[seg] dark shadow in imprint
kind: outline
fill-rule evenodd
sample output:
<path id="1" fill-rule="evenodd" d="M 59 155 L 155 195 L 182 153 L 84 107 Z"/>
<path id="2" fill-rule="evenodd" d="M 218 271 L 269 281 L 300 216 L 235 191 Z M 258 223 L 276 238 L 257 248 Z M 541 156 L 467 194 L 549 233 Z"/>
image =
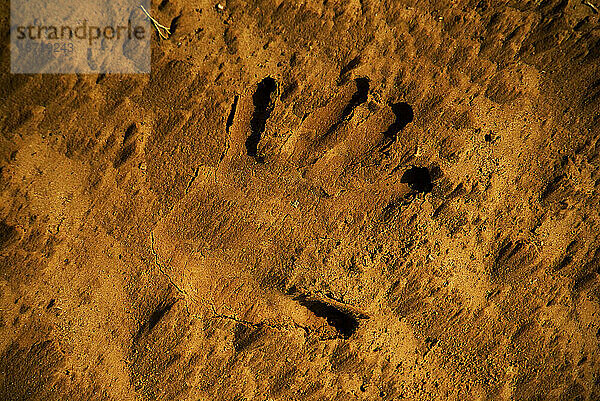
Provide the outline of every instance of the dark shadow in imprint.
<path id="1" fill-rule="evenodd" d="M 425 167 L 412 167 L 404 173 L 401 179 L 401 183 L 407 183 L 411 189 L 417 192 L 424 193 L 432 192 L 433 186 L 429 169 Z"/>
<path id="2" fill-rule="evenodd" d="M 361 56 L 356 56 L 358 57 L 353 58 L 350 62 L 341 69 L 338 80 L 338 85 L 340 85 L 344 84 L 347 80 L 348 73 L 356 68 L 360 65 L 361 61 Z"/>
<path id="3" fill-rule="evenodd" d="M 273 78 L 267 77 L 258 84 L 257 89 L 253 96 L 254 112 L 250 122 L 251 134 L 247 139 L 245 144 L 248 156 L 257 157 L 258 149 L 257 149 L 261 136 L 265 129 L 266 122 L 273 110 L 274 106 L 274 98 L 273 94 L 276 92 L 277 84 Z"/>
<path id="4" fill-rule="evenodd" d="M 2 249 L 10 244 L 16 240 L 18 235 L 16 229 L 12 226 L 7 224 L 3 221 L 0 221 L 0 249 Z"/>
<path id="5" fill-rule="evenodd" d="M 113 167 L 117 169 L 127 162 L 135 153 L 136 149 L 136 143 L 132 142 L 124 146 L 117 154 L 113 162 Z"/>
<path id="6" fill-rule="evenodd" d="M 357 78 L 355 80 L 357 89 L 350 101 L 343 111 L 342 115 L 341 120 L 344 120 L 350 116 L 355 107 L 367 101 L 369 89 L 369 78 Z"/>
<path id="7" fill-rule="evenodd" d="M 233 124 L 239 98 L 237 95 L 234 98 L 229 115 L 228 115 L 226 123 L 226 133 L 229 133 L 230 129 Z"/>
<path id="8" fill-rule="evenodd" d="M 133 122 L 133 123 L 129 125 L 124 134 L 123 141 L 123 143 L 127 142 L 127 141 L 134 136 L 137 132 L 137 126 L 135 122 Z"/>
<path id="9" fill-rule="evenodd" d="M 369 78 L 355 78 L 356 87 L 356 91 L 344 109 L 338 121 L 331 125 L 327 131 L 322 137 L 318 139 L 318 143 L 322 144 L 328 141 L 331 136 L 338 128 L 341 124 L 350 119 L 355 108 L 359 105 L 367 101 L 369 89 Z"/>
<path id="10" fill-rule="evenodd" d="M 334 328 L 339 335 L 346 339 L 350 337 L 356 330 L 359 324 L 358 319 L 353 316 L 349 313 L 342 311 L 334 306 L 318 300 L 310 299 L 305 295 L 299 295 L 294 298 L 295 300 L 319 317 L 325 318 L 328 324 Z"/>
<path id="11" fill-rule="evenodd" d="M 153 312 L 148 321 L 148 329 L 149 331 L 153 329 L 159 322 L 171 309 L 176 302 L 176 300 L 172 301 L 169 302 L 169 303 L 161 305 Z"/>
<path id="12" fill-rule="evenodd" d="M 148 319 L 139 329 L 134 338 L 134 343 L 141 339 L 142 335 L 147 334 L 154 329 L 165 316 L 172 308 L 179 299 L 173 299 L 166 302 L 161 302 L 151 314 Z"/>
<path id="13" fill-rule="evenodd" d="M 177 29 L 179 25 L 179 21 L 181 17 L 181 14 L 180 14 L 174 18 L 173 19 L 171 22 L 169 29 L 170 34 L 173 35 Z"/>
<path id="14" fill-rule="evenodd" d="M 168 5 L 169 1 L 170 0 L 162 0 L 158 7 L 158 10 L 161 11 Z"/>
<path id="15" fill-rule="evenodd" d="M 233 345 L 236 352 L 241 352 L 246 349 L 258 340 L 262 336 L 263 332 L 262 327 L 252 327 L 239 323 L 234 327 L 234 332 Z"/>
<path id="16" fill-rule="evenodd" d="M 414 118 L 413 108 L 408 103 L 402 102 L 399 103 L 391 104 L 390 107 L 395 116 L 395 121 L 388 128 L 384 133 L 385 138 L 395 139 L 397 134 L 408 124 L 412 122 Z"/>

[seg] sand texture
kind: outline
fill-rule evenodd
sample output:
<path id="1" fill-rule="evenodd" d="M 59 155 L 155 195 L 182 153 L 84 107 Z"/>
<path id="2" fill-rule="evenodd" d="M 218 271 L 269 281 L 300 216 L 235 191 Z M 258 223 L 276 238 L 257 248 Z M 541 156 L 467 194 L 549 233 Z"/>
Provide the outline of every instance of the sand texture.
<path id="1" fill-rule="evenodd" d="M 3 36 L 0 111 L 0 400 L 8 400 L 492 400 L 600 400 L 600 18 L 594 1 L 387 1 L 373 0 L 239 1 L 163 0 L 152 2 L 152 15 L 174 31 L 167 41 L 153 37 L 151 75 L 10 75 L 8 33 Z M 3 26 L 8 26 L 9 5 L 1 5 Z"/>

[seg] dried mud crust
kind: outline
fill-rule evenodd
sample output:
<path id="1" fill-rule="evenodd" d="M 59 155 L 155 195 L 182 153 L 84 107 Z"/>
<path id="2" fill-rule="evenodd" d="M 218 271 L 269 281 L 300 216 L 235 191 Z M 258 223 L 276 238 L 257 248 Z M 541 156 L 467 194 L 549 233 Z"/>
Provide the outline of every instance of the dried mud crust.
<path id="1" fill-rule="evenodd" d="M 230 400 L 257 399 L 339 400 L 454 399 L 593 400 L 599 398 L 600 279 L 599 198 L 600 35 L 595 2 L 563 1 L 521 2 L 460 1 L 452 2 L 341 1 L 337 2 L 220 2 L 162 0 L 152 4 L 152 15 L 172 30 L 168 41 L 154 40 L 151 76 L 10 75 L 8 37 L 2 39 L 0 181 L 0 398 L 8 400 Z M 8 5 L 3 5 L 2 19 L 8 25 Z"/>

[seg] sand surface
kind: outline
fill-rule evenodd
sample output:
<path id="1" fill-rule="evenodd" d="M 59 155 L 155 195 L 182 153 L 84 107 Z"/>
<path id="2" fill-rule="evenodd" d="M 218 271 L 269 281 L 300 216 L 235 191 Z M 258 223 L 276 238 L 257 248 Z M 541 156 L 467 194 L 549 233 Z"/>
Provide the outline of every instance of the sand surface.
<path id="1" fill-rule="evenodd" d="M 151 75 L 10 75 L 8 34 L 3 34 L 0 119 L 0 400 L 600 400 L 600 18 L 594 1 L 386 1 L 372 0 L 240 1 L 165 0 L 151 4 L 153 16 L 174 30 L 169 40 L 152 39 Z M 3 26 L 8 26 L 9 2 L 0 5 Z"/>

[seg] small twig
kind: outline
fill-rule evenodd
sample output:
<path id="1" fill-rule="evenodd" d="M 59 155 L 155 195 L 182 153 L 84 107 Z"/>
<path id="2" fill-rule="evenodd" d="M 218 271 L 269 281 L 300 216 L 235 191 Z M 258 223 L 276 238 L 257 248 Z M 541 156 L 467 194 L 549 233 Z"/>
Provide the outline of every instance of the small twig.
<path id="1" fill-rule="evenodd" d="M 187 295 L 186 291 L 177 285 L 171 277 L 164 269 L 163 265 L 160 263 L 158 255 L 155 250 L 155 241 L 154 236 L 152 231 L 151 234 L 151 252 L 155 259 L 155 264 L 158 268 L 160 272 L 177 291 L 182 295 L 184 300 L 186 300 Z M 186 302 L 186 309 L 187 307 L 187 300 Z"/>
<path id="2" fill-rule="evenodd" d="M 149 14 L 143 6 L 144 5 L 140 5 L 140 7 L 153 24 L 160 38 L 165 39 L 166 41 L 171 34 L 170 29 L 167 27 L 161 24 Z M 163 29 L 166 33 L 166 34 L 162 31 Z"/>
<path id="3" fill-rule="evenodd" d="M 589 1 L 585 0 L 583 0 L 582 3 L 583 4 L 591 8 L 594 13 L 597 14 L 599 13 L 599 10 L 596 5 L 595 5 Z"/>

